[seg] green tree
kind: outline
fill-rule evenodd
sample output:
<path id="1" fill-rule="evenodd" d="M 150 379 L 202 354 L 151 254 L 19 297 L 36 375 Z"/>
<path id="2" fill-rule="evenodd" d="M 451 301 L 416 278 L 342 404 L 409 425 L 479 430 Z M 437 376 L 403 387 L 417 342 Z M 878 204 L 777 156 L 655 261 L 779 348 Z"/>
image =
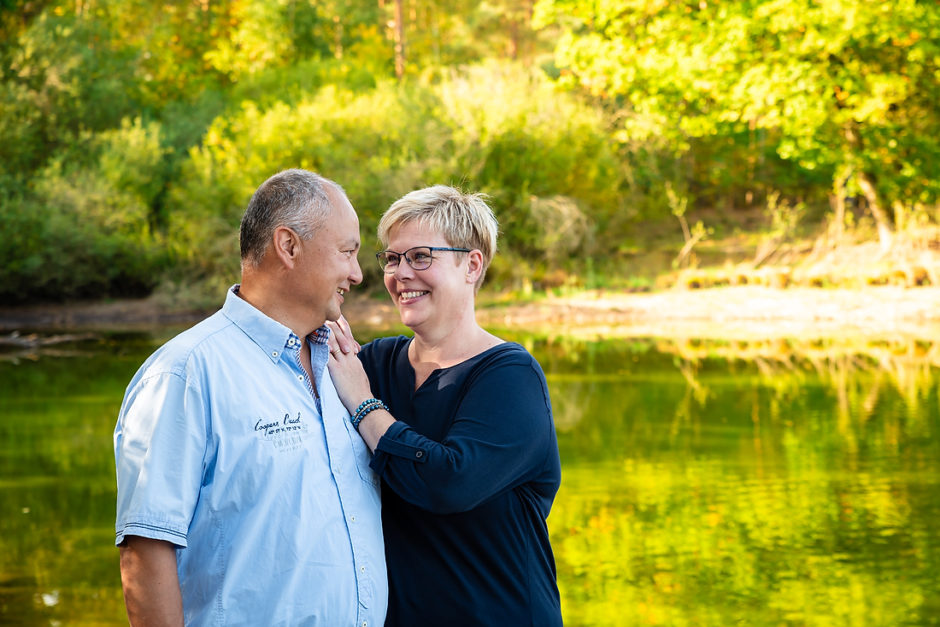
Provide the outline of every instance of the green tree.
<path id="1" fill-rule="evenodd" d="M 615 108 L 623 120 L 619 136 L 624 141 L 664 137 L 676 153 L 685 153 L 694 142 L 762 131 L 778 157 L 809 172 L 825 172 L 834 194 L 861 193 L 875 221 L 883 244 L 891 242 L 891 207 L 935 202 L 940 194 L 940 115 L 935 105 L 940 95 L 940 4 L 913 0 L 874 3 L 863 0 L 752 0 L 741 2 L 699 0 L 679 2 L 627 0 L 604 0 L 588 3 L 573 0 L 540 0 L 536 8 L 536 25 L 560 27 L 564 33 L 557 46 L 557 62 L 567 83 L 583 88 Z"/>
<path id="2" fill-rule="evenodd" d="M 19 173 L 37 168 L 56 150 L 74 141 L 82 131 L 106 130 L 139 107 L 140 99 L 132 64 L 133 51 L 124 46 L 102 22 L 68 15 L 60 16 L 42 14 L 19 36 L 19 47 L 13 52 L 0 91 L 0 171 Z"/>
<path id="3" fill-rule="evenodd" d="M 525 70 L 517 64 L 492 62 L 451 73 L 434 88 L 440 95 L 442 117 L 451 129 L 454 163 L 449 167 L 454 179 L 490 194 L 500 222 L 506 249 L 516 256 L 555 266 L 575 253 L 589 254 L 612 247 L 612 240 L 624 234 L 620 230 L 612 239 L 607 231 L 622 208 L 620 197 L 622 174 L 600 113 L 568 94 L 560 93 L 541 72 Z"/>
<path id="4" fill-rule="evenodd" d="M 160 176 L 166 153 L 160 142 L 158 124 L 145 125 L 139 120 L 125 123 L 120 129 L 100 133 L 86 139 L 72 151 L 64 151 L 36 173 L 27 192 L 8 195 L 0 205 L 0 231 L 4 234 L 0 252 L 0 299 L 4 302 L 28 302 L 32 300 L 59 300 L 76 297 L 99 298 L 111 295 L 140 295 L 148 293 L 160 280 L 163 263 L 161 236 L 153 229 L 151 209 L 164 184 Z"/>

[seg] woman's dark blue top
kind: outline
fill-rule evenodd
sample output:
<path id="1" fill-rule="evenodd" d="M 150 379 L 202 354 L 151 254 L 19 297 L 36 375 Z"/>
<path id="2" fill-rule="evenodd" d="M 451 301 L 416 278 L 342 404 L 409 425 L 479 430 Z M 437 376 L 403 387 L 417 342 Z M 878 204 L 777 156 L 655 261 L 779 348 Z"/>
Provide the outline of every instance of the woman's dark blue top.
<path id="1" fill-rule="evenodd" d="M 383 519 L 390 593 L 386 625 L 412 627 L 419 625 L 553 626 L 562 624 L 554 560 L 545 521 L 560 483 L 560 463 L 547 385 L 541 367 L 521 345 L 503 343 L 453 367 L 437 370 L 415 391 L 415 374 L 407 355 L 410 339 L 402 336 L 372 341 L 359 353 L 376 396 L 385 401 L 396 420 L 377 445 L 371 467 L 382 477 Z"/>

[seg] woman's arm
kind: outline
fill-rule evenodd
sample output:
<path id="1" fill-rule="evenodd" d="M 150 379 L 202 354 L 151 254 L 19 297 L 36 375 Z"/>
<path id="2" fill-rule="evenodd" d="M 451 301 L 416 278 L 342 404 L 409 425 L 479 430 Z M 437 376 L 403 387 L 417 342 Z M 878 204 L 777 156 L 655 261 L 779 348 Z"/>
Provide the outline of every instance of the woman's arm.
<path id="1" fill-rule="evenodd" d="M 469 511 L 497 495 L 529 482 L 545 480 L 552 456 L 557 461 L 558 452 L 547 394 L 540 371 L 511 355 L 493 361 L 467 383 L 457 406 L 441 406 L 442 420 L 452 420 L 447 432 L 439 442 L 423 436 L 404 423 L 397 422 L 390 426 L 377 444 L 372 467 L 401 498 L 431 512 L 445 514 Z"/>
<path id="2" fill-rule="evenodd" d="M 352 416 L 362 402 L 374 397 L 368 377 L 358 357 L 359 345 L 354 339 L 350 327 L 342 316 L 337 322 L 326 322 L 332 332 L 329 341 L 330 358 L 328 365 L 331 377 L 340 399 Z M 359 433 L 370 450 L 374 452 L 378 442 L 395 420 L 386 410 L 380 409 L 369 412 L 359 425 Z"/>
<path id="3" fill-rule="evenodd" d="M 538 477 L 550 455 L 558 456 L 548 393 L 543 374 L 529 355 L 513 352 L 489 361 L 480 374 L 469 380 L 458 407 L 441 407 L 440 411 L 455 417 L 444 439 L 439 442 L 423 436 L 384 410 L 371 411 L 359 424 L 359 433 L 374 454 L 372 467 L 400 497 L 413 504 L 436 513 L 452 513 L 471 509 L 501 492 Z M 352 415 L 364 400 L 375 397 L 367 374 L 354 350 L 343 351 L 341 347 L 354 345 L 348 326 L 330 325 L 334 330 L 330 342 L 330 374 L 341 400 Z"/>

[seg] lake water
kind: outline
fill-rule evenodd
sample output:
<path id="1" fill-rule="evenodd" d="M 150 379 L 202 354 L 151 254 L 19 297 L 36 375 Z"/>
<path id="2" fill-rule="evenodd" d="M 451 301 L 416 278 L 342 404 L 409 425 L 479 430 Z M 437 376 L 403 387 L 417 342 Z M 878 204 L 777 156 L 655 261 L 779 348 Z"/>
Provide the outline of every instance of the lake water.
<path id="1" fill-rule="evenodd" d="M 541 362 L 549 378 L 563 465 L 563 485 L 549 519 L 566 625 L 940 625 L 940 342 L 906 339 L 728 342 L 637 338 L 599 341 L 527 336 L 516 332 L 501 334 L 526 345 Z M 126 625 L 120 588 L 117 551 L 113 546 L 114 486 L 111 435 L 125 385 L 146 355 L 173 333 L 169 330 L 147 334 L 112 334 L 34 354 L 0 353 L 0 623 L 30 625 Z"/>

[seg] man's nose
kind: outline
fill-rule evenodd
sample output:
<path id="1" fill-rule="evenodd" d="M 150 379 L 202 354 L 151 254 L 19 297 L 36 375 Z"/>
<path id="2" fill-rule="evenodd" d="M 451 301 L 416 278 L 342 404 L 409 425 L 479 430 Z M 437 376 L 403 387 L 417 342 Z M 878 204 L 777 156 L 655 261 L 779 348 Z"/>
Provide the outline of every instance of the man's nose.
<path id="1" fill-rule="evenodd" d="M 350 274 L 349 279 L 352 284 L 357 284 L 361 283 L 363 276 L 360 264 L 359 265 L 358 257 L 355 257 L 353 261 L 354 261 L 354 266 L 352 271 Z"/>

